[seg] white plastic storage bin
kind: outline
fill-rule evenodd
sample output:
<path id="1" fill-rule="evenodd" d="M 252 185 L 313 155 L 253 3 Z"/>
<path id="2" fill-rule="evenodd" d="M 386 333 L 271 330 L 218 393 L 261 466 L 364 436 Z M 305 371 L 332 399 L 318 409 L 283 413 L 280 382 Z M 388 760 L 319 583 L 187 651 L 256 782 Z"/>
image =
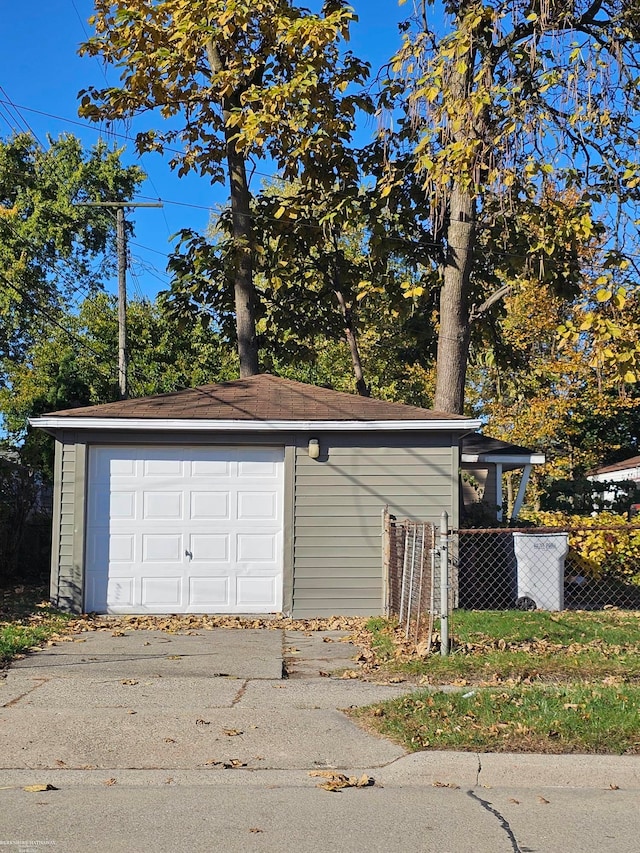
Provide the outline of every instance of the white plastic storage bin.
<path id="1" fill-rule="evenodd" d="M 551 611 L 559 611 L 564 609 L 564 575 L 565 561 L 568 551 L 568 533 L 535 534 L 521 533 L 514 533 L 514 549 L 517 567 L 517 607 L 524 610 L 541 609 Z"/>

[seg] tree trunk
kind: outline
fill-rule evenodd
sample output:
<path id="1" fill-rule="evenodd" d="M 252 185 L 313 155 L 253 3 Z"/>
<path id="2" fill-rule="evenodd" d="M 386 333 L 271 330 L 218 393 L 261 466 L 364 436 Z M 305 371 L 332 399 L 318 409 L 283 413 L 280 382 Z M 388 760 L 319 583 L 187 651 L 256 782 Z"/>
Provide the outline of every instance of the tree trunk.
<path id="1" fill-rule="evenodd" d="M 232 227 L 234 246 L 234 288 L 237 340 L 241 378 L 255 375 L 259 373 L 257 336 L 256 331 L 256 296 L 253 278 L 253 267 L 252 230 L 249 191 L 244 157 L 237 151 L 231 130 L 226 133 L 227 158 L 231 193 Z"/>
<path id="2" fill-rule="evenodd" d="M 237 340 L 241 379 L 259 373 L 256 315 L 257 300 L 253 277 L 253 234 L 250 205 L 251 198 L 248 183 L 244 156 L 236 147 L 233 130 L 229 125 L 234 101 L 232 96 L 222 98 L 222 112 L 225 125 L 225 138 L 231 202 L 234 261 L 234 292 Z M 207 45 L 208 60 L 212 71 L 218 72 L 224 69 L 223 60 L 214 41 L 210 39 Z"/>
<path id="3" fill-rule="evenodd" d="M 444 265 L 443 282 L 440 293 L 440 307 L 437 358 L 437 372 L 434 410 L 462 415 L 464 407 L 464 394 L 470 338 L 470 281 L 474 235 L 475 206 L 472 194 L 455 185 L 451 195 L 447 236 L 447 253 Z"/>
<path id="4" fill-rule="evenodd" d="M 344 327 L 345 337 L 350 350 L 353 368 L 356 381 L 356 389 L 359 396 L 370 397 L 370 389 L 364 378 L 364 374 L 360 357 L 356 334 L 350 309 L 347 305 L 343 294 L 339 289 L 335 289 L 334 291 L 344 319 Z"/>

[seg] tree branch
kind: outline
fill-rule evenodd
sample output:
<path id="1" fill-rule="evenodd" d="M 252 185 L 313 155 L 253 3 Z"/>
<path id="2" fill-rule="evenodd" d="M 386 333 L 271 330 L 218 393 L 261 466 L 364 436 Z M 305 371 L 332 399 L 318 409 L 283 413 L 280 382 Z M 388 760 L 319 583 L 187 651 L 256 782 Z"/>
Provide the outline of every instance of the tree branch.
<path id="1" fill-rule="evenodd" d="M 504 285 L 490 296 L 482 303 L 479 305 L 473 305 L 470 311 L 469 316 L 470 322 L 474 322 L 480 318 L 495 304 L 512 293 L 512 285 Z"/>

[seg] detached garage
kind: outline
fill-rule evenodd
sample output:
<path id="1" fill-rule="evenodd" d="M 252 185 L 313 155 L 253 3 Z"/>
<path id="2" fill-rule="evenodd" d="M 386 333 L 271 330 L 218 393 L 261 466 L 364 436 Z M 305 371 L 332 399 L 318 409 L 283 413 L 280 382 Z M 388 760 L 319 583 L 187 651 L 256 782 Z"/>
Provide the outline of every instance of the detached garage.
<path id="1" fill-rule="evenodd" d="M 393 514 L 438 522 L 443 509 L 457 525 L 460 439 L 480 424 L 468 418 L 346 394 L 265 375 L 157 396 L 53 413 L 30 421 L 55 436 L 56 444 L 51 599 L 58 606 L 71 611 L 123 614 L 221 613 L 287 613 L 294 616 L 369 615 L 382 612 L 384 591 L 381 552 L 381 512 L 386 505 Z"/>

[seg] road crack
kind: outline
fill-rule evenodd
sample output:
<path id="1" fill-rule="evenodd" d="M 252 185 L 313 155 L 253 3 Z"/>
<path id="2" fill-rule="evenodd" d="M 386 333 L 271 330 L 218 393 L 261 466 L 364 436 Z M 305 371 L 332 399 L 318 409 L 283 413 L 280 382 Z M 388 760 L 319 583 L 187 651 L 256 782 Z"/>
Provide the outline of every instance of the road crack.
<path id="1" fill-rule="evenodd" d="M 246 691 L 249 681 L 244 679 L 243 683 L 236 694 L 231 703 L 231 707 L 234 707 L 243 697 Z"/>
<path id="2" fill-rule="evenodd" d="M 512 848 L 513 853 L 524 853 L 517 840 L 514 833 L 505 817 L 489 802 L 476 795 L 473 791 L 469 790 L 466 794 L 479 803 L 484 809 L 497 818 L 502 828 L 509 838 Z"/>
<path id="3" fill-rule="evenodd" d="M 0 707 L 4 708 L 8 708 L 14 706 L 24 698 L 46 683 L 51 679 L 47 678 L 42 678 L 40 679 L 33 679 L 39 681 L 39 683 L 35 684 L 28 690 L 4 704 Z"/>

